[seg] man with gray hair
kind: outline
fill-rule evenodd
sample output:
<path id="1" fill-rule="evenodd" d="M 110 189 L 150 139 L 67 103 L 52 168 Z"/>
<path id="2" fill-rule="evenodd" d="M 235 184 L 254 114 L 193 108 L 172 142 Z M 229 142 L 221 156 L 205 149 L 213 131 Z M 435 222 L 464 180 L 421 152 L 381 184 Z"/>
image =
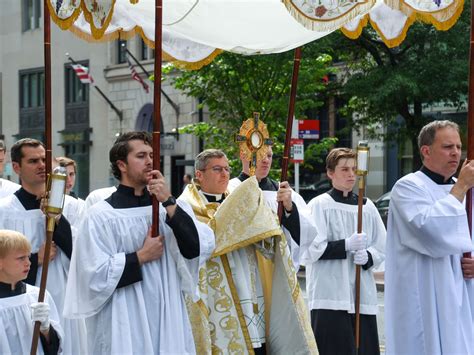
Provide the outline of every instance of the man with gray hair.
<path id="1" fill-rule="evenodd" d="M 392 190 L 388 221 L 385 275 L 385 302 L 386 346 L 387 354 L 471 354 L 474 347 L 474 330 L 469 295 L 470 280 L 465 280 L 461 266 L 462 253 L 473 251 L 464 203 L 466 192 L 474 186 L 474 161 L 464 161 L 457 180 L 453 176 L 459 167 L 461 155 L 461 142 L 458 125 L 450 121 L 434 121 L 423 127 L 418 138 L 418 142 L 423 164 L 420 171 L 406 175 L 397 182 Z"/>
<path id="2" fill-rule="evenodd" d="M 2 198 L 8 196 L 12 194 L 20 188 L 20 185 L 10 181 L 6 179 L 0 178 L 0 198 Z M 0 175 L 3 174 L 5 164 L 6 160 L 6 148 L 5 144 L 3 140 L 0 140 Z"/>
<path id="3" fill-rule="evenodd" d="M 179 199 L 187 202 L 191 205 L 198 220 L 207 223 L 215 232 L 216 248 L 204 267 L 200 270 L 199 299 L 189 306 L 190 317 L 193 321 L 193 333 L 197 354 L 218 353 L 260 354 L 271 353 L 316 353 L 316 344 L 311 332 L 308 312 L 300 295 L 296 296 L 298 289 L 295 270 L 291 262 L 291 256 L 286 237 L 270 207 L 265 205 L 264 198 L 256 178 L 250 178 L 240 184 L 233 192 L 229 194 L 230 167 L 226 155 L 219 149 L 206 149 L 195 158 L 195 178 L 192 183 L 187 185 Z M 275 272 L 267 273 L 265 267 L 267 261 L 274 266 L 275 270 L 287 270 L 283 273 Z M 287 213 L 283 218 L 283 226 L 287 225 L 289 218 Z M 287 202 L 291 206 L 291 198 L 289 193 Z M 292 293 L 290 285 L 294 285 L 296 289 Z M 300 235 L 290 235 L 299 239 Z M 270 287 L 274 293 L 268 292 Z"/>

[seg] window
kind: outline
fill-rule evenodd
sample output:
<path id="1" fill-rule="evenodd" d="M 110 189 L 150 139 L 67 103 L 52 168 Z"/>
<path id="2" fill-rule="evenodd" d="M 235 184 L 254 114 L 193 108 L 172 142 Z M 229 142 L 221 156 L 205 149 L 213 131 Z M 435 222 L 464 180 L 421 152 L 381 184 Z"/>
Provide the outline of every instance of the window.
<path id="1" fill-rule="evenodd" d="M 140 38 L 139 42 L 140 48 L 140 58 L 141 60 L 145 60 L 149 59 L 148 50 L 148 48 L 143 40 L 143 39 Z"/>
<path id="2" fill-rule="evenodd" d="M 41 7 L 41 0 L 22 0 L 22 32 L 35 29 L 40 27 Z"/>
<path id="3" fill-rule="evenodd" d="M 44 74 L 43 69 L 38 69 L 32 71 L 24 72 L 20 72 L 20 108 L 27 108 L 44 107 Z"/>
<path id="4" fill-rule="evenodd" d="M 140 38 L 139 41 L 139 46 L 140 60 L 144 60 L 153 59 L 154 57 L 154 50 L 148 47 L 142 38 Z"/>
<path id="5" fill-rule="evenodd" d="M 88 84 L 83 84 L 79 79 L 74 71 L 71 66 L 66 66 L 65 79 L 66 104 L 80 103 L 84 103 L 88 101 Z M 86 63 L 79 63 L 87 67 L 89 65 Z"/>
<path id="6" fill-rule="evenodd" d="M 401 154 L 400 163 L 401 172 L 401 176 L 403 176 L 412 172 L 413 172 L 413 151 L 411 142 L 408 138 L 400 147 Z"/>
<path id="7" fill-rule="evenodd" d="M 127 41 L 123 40 L 118 40 L 117 43 L 117 64 L 125 63 L 126 61 L 126 53 L 125 49 L 127 46 Z"/>
<path id="8" fill-rule="evenodd" d="M 19 107 L 19 126 L 20 130 L 16 137 L 18 139 L 26 137 L 30 137 L 40 139 L 44 139 L 44 106 L 45 102 L 44 97 L 45 84 L 44 79 L 44 68 L 38 68 L 34 69 L 30 69 L 19 71 Z"/>

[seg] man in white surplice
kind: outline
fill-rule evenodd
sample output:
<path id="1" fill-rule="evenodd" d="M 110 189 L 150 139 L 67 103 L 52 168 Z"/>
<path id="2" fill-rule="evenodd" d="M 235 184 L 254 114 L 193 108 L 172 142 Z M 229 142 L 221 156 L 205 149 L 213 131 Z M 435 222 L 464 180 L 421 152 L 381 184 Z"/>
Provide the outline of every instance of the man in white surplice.
<path id="1" fill-rule="evenodd" d="M 65 317 L 87 318 L 89 349 L 90 354 L 191 354 L 196 352 L 184 300 L 183 291 L 194 297 L 197 287 L 199 266 L 203 264 L 214 248 L 213 232 L 206 225 L 197 221 L 189 205 L 182 201 L 176 202 L 160 172 L 152 169 L 152 156 L 151 137 L 146 132 L 128 132 L 119 137 L 110 151 L 110 160 L 114 176 L 121 181 L 116 191 L 105 200 L 98 202 L 87 210 L 80 228 L 80 236 L 77 240 L 71 262 L 70 275 L 66 293 Z M 159 236 L 151 237 L 152 197 L 162 202 L 159 213 Z"/>
<path id="2" fill-rule="evenodd" d="M 25 282 L 39 287 L 41 277 L 46 233 L 46 218 L 40 207 L 40 199 L 45 193 L 46 172 L 45 159 L 45 151 L 43 143 L 35 139 L 23 138 L 15 143 L 11 149 L 12 167 L 21 180 L 21 188 L 12 194 L 0 200 L 0 228 L 18 231 L 26 236 L 31 244 L 31 264 L 29 273 Z M 61 315 L 64 303 L 65 291 L 73 245 L 71 226 L 63 214 L 57 221 L 53 235 L 53 243 L 51 248 L 50 261 L 48 269 L 47 289 L 56 304 L 60 317 L 61 324 L 64 330 L 64 340 L 62 344 L 62 350 L 64 354 L 69 354 L 85 352 L 87 347 L 85 322 L 81 320 L 74 320 L 64 319 Z"/>
<path id="3" fill-rule="evenodd" d="M 463 277 L 461 266 L 462 253 L 473 249 L 469 234 L 466 212 L 463 202 L 466 192 L 474 186 L 474 161 L 464 164 L 457 180 L 452 179 L 459 165 L 461 153 L 461 144 L 458 125 L 449 121 L 434 121 L 422 128 L 418 137 L 418 143 L 423 162 L 421 170 L 407 175 L 397 182 L 392 190 L 388 221 L 385 275 L 385 320 L 386 348 L 388 354 L 473 354 L 474 344 L 473 321 L 468 293 L 467 282 Z"/>
<path id="4" fill-rule="evenodd" d="M 333 189 L 312 199 L 309 203 L 317 231 L 317 235 L 311 245 L 303 253 L 303 262 L 306 266 L 306 288 L 314 335 L 321 355 L 344 354 L 356 354 L 355 325 L 355 293 L 356 265 L 361 265 L 360 280 L 360 322 L 359 353 L 375 355 L 380 353 L 377 326 L 378 301 L 373 270 L 381 265 L 385 256 L 386 231 L 381 218 L 373 202 L 367 198 L 363 198 L 362 219 L 362 233 L 356 233 L 358 225 L 358 196 L 352 191 L 356 182 L 356 152 L 348 148 L 333 148 L 326 158 L 327 177 L 331 180 Z"/>
<path id="5" fill-rule="evenodd" d="M 10 195 L 16 191 L 21 187 L 17 184 L 6 179 L 0 178 L 0 198 L 2 198 Z M 3 140 L 0 140 L 0 175 L 3 174 L 5 164 L 6 156 L 6 147 Z"/>
<path id="6" fill-rule="evenodd" d="M 78 198 L 71 190 L 75 184 L 76 172 L 76 165 L 75 161 L 69 158 L 65 157 L 57 157 L 53 159 L 52 163 L 53 171 L 57 166 L 62 165 L 66 170 L 66 194 L 62 213 L 66 218 L 70 224 L 73 232 L 73 238 L 77 237 L 77 229 L 79 225 L 85 203 L 82 199 Z"/>

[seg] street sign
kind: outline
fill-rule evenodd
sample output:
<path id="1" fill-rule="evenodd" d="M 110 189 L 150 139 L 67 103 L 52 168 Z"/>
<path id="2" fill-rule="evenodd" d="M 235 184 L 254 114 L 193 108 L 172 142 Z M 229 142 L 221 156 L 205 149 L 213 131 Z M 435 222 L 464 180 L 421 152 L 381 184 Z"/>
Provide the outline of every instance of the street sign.
<path id="1" fill-rule="evenodd" d="M 320 121 L 318 120 L 313 120 L 307 119 L 305 120 L 298 120 L 298 138 L 303 139 L 319 139 L 320 135 Z"/>
<path id="2" fill-rule="evenodd" d="M 291 157 L 290 161 L 293 163 L 302 163 L 304 160 L 304 140 L 302 139 L 291 139 L 290 143 L 291 153 Z"/>

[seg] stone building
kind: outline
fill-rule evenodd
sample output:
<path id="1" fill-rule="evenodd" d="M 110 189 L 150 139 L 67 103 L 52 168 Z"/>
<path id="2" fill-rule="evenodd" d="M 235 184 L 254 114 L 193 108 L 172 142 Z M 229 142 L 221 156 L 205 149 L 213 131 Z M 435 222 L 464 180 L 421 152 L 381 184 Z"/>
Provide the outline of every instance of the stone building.
<path id="1" fill-rule="evenodd" d="M 78 162 L 78 174 L 75 191 L 82 197 L 86 196 L 88 191 L 115 183 L 109 171 L 108 152 L 118 134 L 129 130 L 150 128 L 153 106 L 153 83 L 148 81 L 142 69 L 137 67 L 137 71 L 149 86 L 149 93 L 145 92 L 140 83 L 132 79 L 122 44 L 139 60 L 147 71 L 153 72 L 153 51 L 146 47 L 140 38 L 136 37 L 126 42 L 119 41 L 99 43 L 89 43 L 76 37 L 72 33 L 60 30 L 52 21 L 51 29 L 52 85 L 52 136 L 53 156 L 67 155 Z M 41 0 L 4 0 L 0 14 L 0 132 L 9 148 L 19 138 L 32 137 L 44 140 L 44 93 L 43 13 Z M 199 149 L 199 141 L 190 135 L 176 135 L 176 126 L 204 119 L 206 115 L 198 109 L 197 100 L 182 95 L 166 82 L 162 83 L 162 161 L 164 173 L 176 195 L 181 191 L 182 174 L 192 172 L 192 167 L 188 165 Z M 94 80 L 94 85 L 82 84 L 74 73 L 66 53 L 77 62 L 87 67 Z M 118 110 L 119 115 L 98 91 L 97 86 Z M 6 175 L 11 175 L 11 169 L 7 169 Z M 13 173 L 12 180 L 16 179 Z"/>

